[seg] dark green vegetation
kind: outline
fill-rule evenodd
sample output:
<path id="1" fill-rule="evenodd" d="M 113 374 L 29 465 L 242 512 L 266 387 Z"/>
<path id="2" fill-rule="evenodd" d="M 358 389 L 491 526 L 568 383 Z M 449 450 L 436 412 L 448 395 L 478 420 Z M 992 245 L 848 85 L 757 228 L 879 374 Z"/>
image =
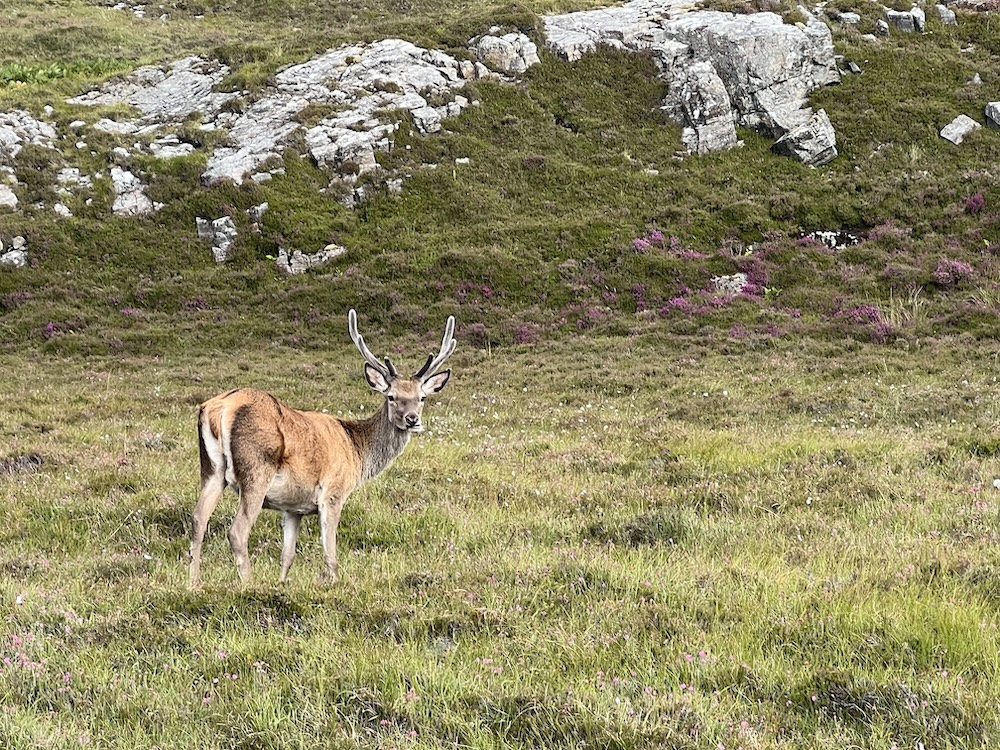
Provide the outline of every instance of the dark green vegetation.
<path id="1" fill-rule="evenodd" d="M 401 136 L 382 165 L 408 177 L 401 195 L 379 193 L 353 213 L 322 192 L 330 177 L 304 160 L 286 158 L 287 176 L 262 186 L 200 188 L 201 157 L 142 164 L 162 211 L 146 220 L 109 219 L 109 195 L 74 208 L 71 222 L 31 207 L 51 199 L 52 175 L 75 153 L 28 148 L 19 157 L 23 213 L 0 213 L 0 238 L 28 237 L 31 268 L 0 271 L 0 364 L 5 386 L 0 429 L 0 747 L 668 747 L 693 748 L 994 747 L 1000 729 L 998 507 L 997 366 L 1000 136 L 984 128 L 956 148 L 936 135 L 960 111 L 977 118 L 1000 77 L 1000 39 L 988 16 L 961 15 L 959 26 L 870 44 L 852 30 L 836 30 L 837 49 L 865 71 L 815 95 L 837 129 L 840 158 L 816 171 L 769 153 L 770 143 L 747 131 L 742 150 L 678 160 L 679 130 L 655 114 L 664 90 L 649 59 L 606 51 L 569 66 L 548 56 L 517 85 L 475 84 L 476 107 L 434 137 Z M 341 583 L 327 591 L 312 585 L 320 566 L 316 524 L 306 523 L 290 587 L 274 587 L 281 531 L 275 514 L 265 513 L 252 539 L 257 585 L 240 592 L 224 536 L 229 501 L 208 530 L 204 593 L 187 593 L 184 554 L 197 477 L 194 414 L 198 401 L 237 384 L 266 387 L 296 405 L 358 415 L 375 406 L 345 332 L 347 307 L 357 306 L 370 346 L 416 366 L 450 312 L 459 318 L 455 379 L 429 413 L 430 429 L 385 476 L 352 498 L 341 527 Z M 144 19 L 88 3 L 1 5 L 0 110 L 53 106 L 62 125 L 82 115 L 63 99 L 131 66 L 203 52 L 234 66 L 230 85 L 256 92 L 277 68 L 343 42 L 395 35 L 453 51 L 497 21 L 537 34 L 537 13 L 570 9 L 570 3 L 481 4 L 468 2 L 167 3 Z M 232 215 L 242 230 L 238 258 L 221 268 L 194 234 L 195 217 Z M 334 241 L 351 251 L 327 268 L 288 280 L 272 266 L 277 245 L 312 252 Z M 732 300 L 710 293 L 712 276 L 747 272 L 754 293 Z M 815 230 L 850 230 L 862 241 L 837 251 L 801 236 Z M 244 209 L 268 200 L 261 238 L 249 233 Z M 85 167 L 107 169 L 99 151 Z"/>

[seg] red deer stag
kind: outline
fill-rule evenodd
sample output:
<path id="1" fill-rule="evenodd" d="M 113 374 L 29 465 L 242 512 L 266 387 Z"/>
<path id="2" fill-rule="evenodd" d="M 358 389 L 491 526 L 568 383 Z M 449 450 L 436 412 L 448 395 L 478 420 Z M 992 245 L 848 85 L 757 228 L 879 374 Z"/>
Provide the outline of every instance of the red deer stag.
<path id="1" fill-rule="evenodd" d="M 280 582 L 285 581 L 293 561 L 302 517 L 313 513 L 319 514 L 327 581 L 337 580 L 336 533 L 342 509 L 349 493 L 387 468 L 404 449 L 412 433 L 423 431 L 421 416 L 425 396 L 442 391 L 449 379 L 451 370 L 436 372 L 455 349 L 453 316 L 448 318 L 439 353 L 428 357 L 424 365 L 410 378 L 401 377 L 387 356 L 383 362 L 373 355 L 358 332 L 356 311 L 351 309 L 348 315 L 350 336 L 365 360 L 364 374 L 368 384 L 386 398 L 380 410 L 369 419 L 351 420 L 291 408 L 267 392 L 251 389 L 237 389 L 208 400 L 200 406 L 198 427 L 201 471 L 200 493 L 194 510 L 189 572 L 191 588 L 200 587 L 201 550 L 207 523 L 227 485 L 239 492 L 239 503 L 228 537 L 240 578 L 245 584 L 252 577 L 248 553 L 248 536 L 263 507 L 283 512 L 283 542 L 280 563 Z"/>

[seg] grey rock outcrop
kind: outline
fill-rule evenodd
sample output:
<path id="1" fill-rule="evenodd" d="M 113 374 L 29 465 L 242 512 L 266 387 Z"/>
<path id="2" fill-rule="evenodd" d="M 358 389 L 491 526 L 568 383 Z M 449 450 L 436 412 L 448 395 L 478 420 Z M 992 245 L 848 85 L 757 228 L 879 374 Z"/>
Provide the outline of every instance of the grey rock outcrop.
<path id="1" fill-rule="evenodd" d="M 17 176 L 14 171 L 15 159 L 25 146 L 31 145 L 54 149 L 57 136 L 56 130 L 51 124 L 34 118 L 31 114 L 20 109 L 16 109 L 10 112 L 0 112 L 0 209 L 16 209 L 18 205 L 17 195 L 11 185 L 17 185 Z"/>
<path id="2" fill-rule="evenodd" d="M 770 12 L 741 16 L 714 11 L 689 13 L 669 25 L 669 30 L 675 39 L 688 45 L 697 59 L 706 59 L 716 67 L 730 94 L 738 123 L 773 137 L 777 137 L 808 120 L 811 114 L 806 105 L 809 93 L 814 89 L 839 81 L 831 34 L 825 23 L 811 16 L 803 28 L 784 23 L 780 17 Z"/>
<path id="3" fill-rule="evenodd" d="M 982 125 L 967 115 L 962 114 L 957 117 L 940 131 L 940 136 L 956 145 L 961 144 L 968 135 L 982 127 Z"/>
<path id="4" fill-rule="evenodd" d="M 0 112 L 0 164 L 11 164 L 23 147 L 30 144 L 53 148 L 57 137 L 57 132 L 51 124 L 36 119 L 28 112 L 21 110 L 14 110 L 9 112 Z"/>
<path id="5" fill-rule="evenodd" d="M 221 63 L 197 57 L 187 57 L 173 63 L 166 69 L 155 66 L 140 67 L 120 80 L 107 83 L 98 90 L 69 99 L 70 104 L 91 106 L 127 103 L 140 110 L 143 124 L 177 122 L 199 112 L 205 121 L 212 121 L 225 104 L 240 95 L 234 92 L 222 93 L 213 90 L 229 72 L 229 68 Z"/>
<path id="6" fill-rule="evenodd" d="M 94 127 L 116 134 L 146 136 L 168 124 L 179 122 L 198 113 L 203 130 L 226 130 L 228 145 L 216 149 L 209 157 L 202 179 L 206 184 L 228 179 L 240 184 L 249 177 L 262 182 L 276 171 L 264 168 L 266 162 L 280 163 L 282 150 L 294 133 L 304 130 L 296 116 L 309 104 L 332 105 L 338 112 L 308 129 L 304 135 L 310 154 L 319 165 L 337 169 L 344 166 L 351 177 L 377 168 L 376 152 L 389 150 L 396 124 L 385 115 L 394 109 L 407 111 L 420 132 L 437 132 L 444 118 L 458 115 L 471 102 L 453 92 L 472 79 L 495 76 L 484 65 L 458 59 L 439 51 L 424 49 L 400 39 L 388 39 L 368 44 L 347 45 L 277 73 L 275 88 L 251 104 L 242 114 L 224 111 L 226 105 L 241 93 L 214 91 L 228 72 L 226 65 L 196 57 L 185 58 L 164 69 L 153 66 L 141 67 L 121 81 L 107 84 L 100 89 L 69 100 L 72 104 L 86 105 L 125 103 L 138 107 L 142 117 L 132 121 L 100 120 Z M 164 158 L 186 155 L 194 148 L 169 133 L 150 143 L 149 152 Z M 527 37 L 510 42 L 520 50 L 522 62 L 538 60 Z"/>
<path id="7" fill-rule="evenodd" d="M 601 44 L 625 49 L 651 51 L 671 89 L 663 107 L 681 120 L 688 149 L 701 152 L 710 143 L 726 149 L 736 143 L 735 133 L 730 136 L 724 122 L 751 128 L 775 139 L 809 122 L 813 114 L 807 103 L 808 94 L 816 88 L 839 81 L 831 34 L 825 23 L 801 9 L 808 20 L 803 24 L 786 24 L 773 12 L 742 15 L 695 9 L 681 0 L 634 0 L 622 6 L 544 17 L 547 45 L 563 59 L 574 60 Z M 731 112 L 725 113 L 725 100 L 717 94 L 720 81 L 728 96 Z"/>
<path id="8" fill-rule="evenodd" d="M 340 245 L 330 244 L 320 251 L 312 254 L 306 254 L 294 249 L 290 254 L 285 248 L 280 248 L 276 260 L 277 268 L 289 275 L 301 275 L 310 269 L 318 267 L 347 252 L 346 248 Z"/>
<path id="9" fill-rule="evenodd" d="M 664 110 L 676 120 L 684 124 L 682 131 L 682 142 L 689 151 L 700 154 L 732 148 L 738 143 L 731 101 L 723 81 L 709 63 L 702 61 L 686 67 L 675 77 L 669 94 L 664 104 Z"/>
<path id="10" fill-rule="evenodd" d="M 790 131 L 776 141 L 772 147 L 773 151 L 797 158 L 806 165 L 816 167 L 830 162 L 837 154 L 835 132 L 825 111 L 820 109 L 813 114 L 808 121 Z"/>
<path id="11" fill-rule="evenodd" d="M 559 56 L 571 62 L 579 59 L 602 44 L 622 49 L 652 49 L 668 41 L 664 26 L 672 17 L 681 16 L 693 6 L 683 0 L 634 0 L 623 5 L 543 17 L 546 45 Z"/>
<path id="12" fill-rule="evenodd" d="M 409 112 L 418 130 L 435 133 L 444 117 L 456 116 L 470 103 L 453 92 L 470 80 L 493 75 L 484 66 L 456 59 L 442 52 L 424 49 L 403 40 L 389 39 L 366 45 L 351 45 L 330 51 L 301 65 L 291 66 L 276 76 L 276 91 L 255 102 L 229 129 L 229 140 L 235 145 L 217 149 L 210 158 L 202 180 L 209 184 L 226 178 L 239 183 L 269 160 L 280 159 L 280 146 L 302 126 L 294 118 L 309 103 L 326 103 L 338 106 L 336 115 L 324 119 L 304 134 L 311 155 L 319 164 L 337 169 L 344 166 L 355 175 L 377 168 L 376 152 L 389 150 L 396 125 L 385 119 L 384 113 L 397 109 Z M 445 102 L 432 107 L 428 100 Z"/>
<path id="13" fill-rule="evenodd" d="M 130 171 L 114 165 L 110 171 L 115 196 L 112 206 L 112 211 L 115 215 L 124 216 L 145 216 L 162 208 L 162 204 L 154 203 L 145 193 L 145 187 L 140 178 Z"/>
<path id="14" fill-rule="evenodd" d="M 470 44 L 481 63 L 491 70 L 508 75 L 520 75 L 533 65 L 540 64 L 536 45 L 523 33 L 515 32 L 499 35 L 499 29 L 494 28 L 486 35 L 471 40 Z"/>
<path id="15" fill-rule="evenodd" d="M 212 220 L 196 217 L 196 227 L 199 238 L 209 241 L 213 244 L 212 250 L 214 259 L 218 263 L 223 263 L 231 259 L 233 247 L 238 235 L 237 229 L 233 220 L 229 215 Z"/>

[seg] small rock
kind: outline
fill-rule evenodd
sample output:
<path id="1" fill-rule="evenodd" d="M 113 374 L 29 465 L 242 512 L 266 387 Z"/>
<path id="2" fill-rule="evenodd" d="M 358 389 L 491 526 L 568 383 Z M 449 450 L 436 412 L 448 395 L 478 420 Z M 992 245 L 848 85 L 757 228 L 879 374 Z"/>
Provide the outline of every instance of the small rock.
<path id="1" fill-rule="evenodd" d="M 995 101 L 987 104 L 984 111 L 987 121 L 988 126 L 995 129 L 1000 129 L 1000 101 Z"/>
<path id="2" fill-rule="evenodd" d="M 168 159 L 187 155 L 195 151 L 195 147 L 191 143 L 182 142 L 174 135 L 168 135 L 150 143 L 149 148 L 150 152 L 158 158 Z"/>
<path id="3" fill-rule="evenodd" d="M 305 254 L 298 250 L 294 250 L 290 256 L 285 248 L 279 248 L 276 264 L 279 269 L 290 275 L 298 275 L 304 273 L 311 268 L 315 268 L 347 252 L 345 247 L 334 244 L 329 244 L 323 250 L 313 254 Z"/>
<path id="4" fill-rule="evenodd" d="M 838 21 L 839 20 L 842 24 L 855 26 L 859 24 L 861 20 L 861 16 L 859 14 L 852 12 L 844 12 L 840 14 Z"/>
<path id="5" fill-rule="evenodd" d="M 962 114 L 957 117 L 940 131 L 940 136 L 957 145 L 962 143 L 969 134 L 982 127 L 981 124 L 966 115 Z"/>
<path id="6" fill-rule="evenodd" d="M 12 189 L 7 184 L 0 184 L 0 208 L 6 208 L 15 209 L 18 204 L 18 198 Z"/>
<path id="7" fill-rule="evenodd" d="M 772 151 L 794 157 L 809 166 L 817 167 L 828 163 L 837 156 L 835 131 L 825 111 L 820 109 L 805 123 L 787 133 L 774 143 Z"/>
<path id="8" fill-rule="evenodd" d="M 536 46 L 527 36 L 519 32 L 498 36 L 486 35 L 470 42 L 480 62 L 492 70 L 510 75 L 518 75 L 525 72 L 529 67 L 540 63 Z"/>
<path id="9" fill-rule="evenodd" d="M 211 221 L 200 217 L 196 217 L 196 225 L 199 238 L 213 243 L 213 255 L 217 263 L 223 263 L 230 259 L 233 246 L 237 237 L 237 229 L 231 217 L 225 216 Z"/>
<path id="10" fill-rule="evenodd" d="M 983 81 L 979 73 L 977 72 L 967 81 L 967 85 L 982 85 Z"/>
<path id="11" fill-rule="evenodd" d="M 247 213 L 251 220 L 258 223 L 262 221 L 264 215 L 269 208 L 268 202 L 264 202 L 259 205 L 247 209 Z"/>
<path id="12" fill-rule="evenodd" d="M 938 4 L 934 6 L 938 17 L 943 25 L 957 25 L 957 17 L 954 11 L 942 4 Z"/>
<path id="13" fill-rule="evenodd" d="M 748 277 L 746 273 L 739 272 L 731 275 L 712 277 L 711 281 L 715 287 L 716 291 L 729 295 L 738 295 L 742 293 L 748 284 Z"/>
<path id="14" fill-rule="evenodd" d="M 232 218 L 227 216 L 212 221 L 213 239 L 214 243 L 213 248 L 213 255 L 217 263 L 222 263 L 228 261 L 231 257 L 233 246 L 237 237 L 237 230 Z"/>
<path id="15" fill-rule="evenodd" d="M 879 19 L 876 23 L 876 34 L 883 36 L 888 36 L 890 31 L 888 23 L 884 19 Z"/>
<path id="16" fill-rule="evenodd" d="M 910 12 L 898 11 L 891 9 L 887 9 L 886 14 L 886 18 L 889 25 L 900 31 L 907 33 L 911 33 L 915 31 L 914 17 Z"/>
<path id="17" fill-rule="evenodd" d="M 214 233 L 211 221 L 200 217 L 196 217 L 196 226 L 199 239 L 210 241 L 214 239 Z"/>
<path id="18" fill-rule="evenodd" d="M 13 249 L 0 255 L 0 265 L 11 266 L 17 268 L 24 268 L 27 264 L 27 254 L 24 250 L 18 249 Z"/>
<path id="19" fill-rule="evenodd" d="M 112 209 L 113 213 L 120 216 L 144 216 L 157 210 L 163 205 L 154 203 L 144 192 L 144 186 L 139 178 L 131 172 L 114 165 L 111 169 L 111 178 L 116 196 L 113 202 Z"/>

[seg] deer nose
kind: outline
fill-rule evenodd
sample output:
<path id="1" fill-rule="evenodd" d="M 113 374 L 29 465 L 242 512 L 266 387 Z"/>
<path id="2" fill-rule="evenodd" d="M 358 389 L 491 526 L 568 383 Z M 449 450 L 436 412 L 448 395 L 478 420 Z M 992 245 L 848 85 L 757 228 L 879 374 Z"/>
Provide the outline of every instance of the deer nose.
<path id="1" fill-rule="evenodd" d="M 419 421 L 419 417 L 415 414 L 407 414 L 405 417 L 405 421 L 408 427 L 412 427 L 417 425 Z"/>

